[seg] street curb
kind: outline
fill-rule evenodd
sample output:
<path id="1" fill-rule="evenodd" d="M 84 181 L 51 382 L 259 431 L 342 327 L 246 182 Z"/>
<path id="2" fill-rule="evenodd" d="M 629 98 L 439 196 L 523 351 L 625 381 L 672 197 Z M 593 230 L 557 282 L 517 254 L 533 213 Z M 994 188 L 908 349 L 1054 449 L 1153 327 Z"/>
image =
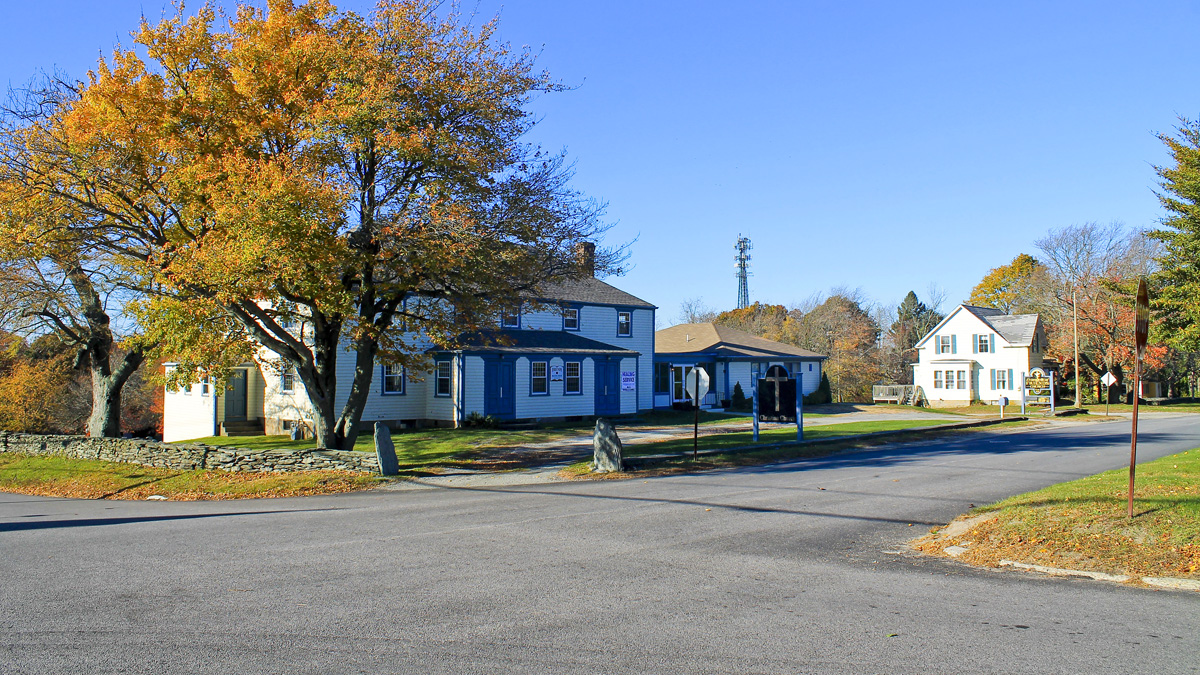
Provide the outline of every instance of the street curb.
<path id="1" fill-rule="evenodd" d="M 900 439 L 908 435 L 937 430 L 953 430 L 977 428 L 1013 422 L 1028 421 L 1028 417 L 1018 416 L 995 419 L 892 430 L 811 440 L 755 444 L 721 449 L 700 450 L 697 455 L 710 455 L 759 451 L 787 447 L 815 446 L 840 443 L 862 439 L 888 438 L 893 437 Z M 691 454 L 688 450 L 678 453 L 651 455 L 637 455 L 624 458 L 627 465 L 649 460 L 653 461 L 685 457 Z"/>
<path id="2" fill-rule="evenodd" d="M 999 566 L 1043 573 L 1051 576 L 1084 577 L 1096 580 L 1123 583 L 1134 581 L 1140 581 L 1148 585 L 1167 589 L 1200 591 L 1200 580 L 1165 577 L 1139 577 L 1122 574 L 1117 574 L 1060 568 L 1024 563 L 1005 559 L 998 562 Z"/>

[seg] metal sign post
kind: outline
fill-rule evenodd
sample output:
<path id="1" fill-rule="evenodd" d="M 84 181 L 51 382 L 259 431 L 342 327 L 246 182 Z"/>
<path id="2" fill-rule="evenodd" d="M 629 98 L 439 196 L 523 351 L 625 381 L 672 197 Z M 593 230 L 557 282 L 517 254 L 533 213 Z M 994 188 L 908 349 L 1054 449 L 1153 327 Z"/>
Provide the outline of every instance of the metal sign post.
<path id="1" fill-rule="evenodd" d="M 1116 378 L 1110 370 L 1101 379 L 1101 383 L 1106 386 L 1106 417 L 1109 416 L 1109 408 L 1111 396 L 1111 386 L 1116 383 Z"/>
<path id="2" fill-rule="evenodd" d="M 698 458 L 698 424 L 701 399 L 708 393 L 710 381 L 707 371 L 703 367 L 693 366 L 685 379 L 685 389 L 692 398 L 695 406 L 694 429 L 693 459 Z"/>
<path id="3" fill-rule="evenodd" d="M 1133 397 L 1133 412 L 1131 436 L 1131 446 L 1128 497 L 1128 518 L 1133 518 L 1133 502 L 1135 478 L 1136 452 L 1139 409 L 1141 364 L 1148 337 L 1149 310 L 1148 301 L 1148 291 L 1145 278 L 1139 279 L 1135 307 L 1135 344 L 1136 348 L 1135 367 L 1135 377 Z"/>
<path id="4" fill-rule="evenodd" d="M 752 391 L 752 414 L 753 436 L 753 441 L 758 443 L 759 437 L 759 400 L 757 384 L 757 379 L 752 374 L 752 381 L 751 385 Z"/>
<path id="5" fill-rule="evenodd" d="M 797 441 L 803 441 L 803 372 L 798 369 L 804 364 L 800 364 L 797 368 L 795 404 L 796 412 L 797 436 Z"/>

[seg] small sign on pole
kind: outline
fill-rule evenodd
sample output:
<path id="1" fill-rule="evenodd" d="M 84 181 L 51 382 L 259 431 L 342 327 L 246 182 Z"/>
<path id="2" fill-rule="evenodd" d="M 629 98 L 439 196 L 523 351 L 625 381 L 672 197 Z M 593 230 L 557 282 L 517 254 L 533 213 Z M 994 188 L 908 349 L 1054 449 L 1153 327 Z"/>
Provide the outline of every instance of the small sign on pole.
<path id="1" fill-rule="evenodd" d="M 1117 381 L 1117 379 L 1113 373 L 1109 371 L 1101 378 L 1101 382 L 1106 388 L 1106 416 L 1109 416 L 1109 406 L 1111 398 L 1111 388 Z"/>
<path id="2" fill-rule="evenodd" d="M 1134 389 L 1133 396 L 1133 411 L 1131 435 L 1131 447 L 1128 496 L 1128 518 L 1133 518 L 1133 501 L 1135 478 L 1136 452 L 1140 391 L 1140 378 L 1142 361 L 1148 337 L 1149 314 L 1148 291 L 1146 280 L 1142 277 L 1139 281 L 1135 304 L 1135 344 L 1136 348 Z"/>

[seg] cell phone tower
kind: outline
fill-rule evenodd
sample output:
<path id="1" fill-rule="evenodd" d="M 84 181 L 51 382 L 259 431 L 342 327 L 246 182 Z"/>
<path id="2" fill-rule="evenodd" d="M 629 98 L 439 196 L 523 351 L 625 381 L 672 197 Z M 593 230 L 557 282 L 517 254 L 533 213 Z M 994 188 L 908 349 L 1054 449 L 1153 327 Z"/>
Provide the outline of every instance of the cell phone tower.
<path id="1" fill-rule="evenodd" d="M 753 247 L 751 241 L 739 233 L 735 246 L 737 253 L 735 257 L 736 265 L 736 276 L 738 280 L 738 294 L 737 309 L 749 307 L 748 277 L 752 274 L 749 271 L 751 256 L 749 252 Z"/>

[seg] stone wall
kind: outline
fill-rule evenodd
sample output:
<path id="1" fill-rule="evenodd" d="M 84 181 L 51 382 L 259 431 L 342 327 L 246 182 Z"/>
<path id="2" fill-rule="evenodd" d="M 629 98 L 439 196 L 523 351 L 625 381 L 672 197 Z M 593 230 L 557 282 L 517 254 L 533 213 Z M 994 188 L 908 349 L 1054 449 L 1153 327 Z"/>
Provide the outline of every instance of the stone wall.
<path id="1" fill-rule="evenodd" d="M 380 468 L 375 453 L 306 449 L 265 451 L 198 444 L 174 444 L 142 439 L 94 438 L 82 436 L 21 434 L 0 431 L 0 451 L 32 455 L 48 455 L 129 463 L 147 466 L 182 470 L 213 469 L 240 472 L 281 472 L 324 469 L 358 471 L 378 473 Z"/>

